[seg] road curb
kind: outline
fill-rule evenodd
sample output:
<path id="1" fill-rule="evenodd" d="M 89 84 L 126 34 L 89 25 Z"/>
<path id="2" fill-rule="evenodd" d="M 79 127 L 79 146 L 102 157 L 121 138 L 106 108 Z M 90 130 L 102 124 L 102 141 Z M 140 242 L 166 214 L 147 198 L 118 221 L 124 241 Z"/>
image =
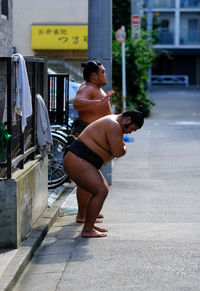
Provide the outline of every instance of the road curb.
<path id="1" fill-rule="evenodd" d="M 0 291 L 11 291 L 15 285 L 20 276 L 31 259 L 34 253 L 41 243 L 50 228 L 56 220 L 59 214 L 61 206 L 65 200 L 75 188 L 75 184 L 72 182 L 66 186 L 66 187 L 61 193 L 58 198 L 51 207 L 46 210 L 45 211 L 36 224 L 33 228 L 31 232 L 22 244 L 17 250 L 17 252 L 14 257 L 7 266 L 0 278 Z"/>

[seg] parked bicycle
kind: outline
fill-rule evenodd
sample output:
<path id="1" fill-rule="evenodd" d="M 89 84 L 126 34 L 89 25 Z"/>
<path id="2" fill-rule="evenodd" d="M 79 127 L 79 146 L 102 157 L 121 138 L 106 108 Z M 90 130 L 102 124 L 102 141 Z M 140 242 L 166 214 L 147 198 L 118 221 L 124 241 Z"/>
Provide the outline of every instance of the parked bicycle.
<path id="1" fill-rule="evenodd" d="M 63 158 L 65 149 L 67 145 L 71 144 L 72 140 L 71 132 L 71 128 L 73 121 L 69 116 L 74 117 L 73 99 L 75 96 L 79 86 L 79 84 L 69 80 L 69 74 L 58 74 L 48 68 L 48 109 L 50 120 L 51 126 L 51 130 L 53 141 L 52 151 L 48 156 L 49 160 L 48 165 L 48 189 L 55 188 L 61 185 L 65 182 L 70 180 L 64 170 L 63 165 Z M 67 123 L 67 127 L 62 125 Z"/>
<path id="2" fill-rule="evenodd" d="M 48 188 L 50 189 L 55 188 L 70 180 L 70 179 L 64 170 L 63 165 L 64 152 L 67 145 L 68 145 L 72 142 L 73 136 L 69 133 L 71 133 L 71 128 L 70 130 L 73 120 L 69 119 L 68 125 L 68 129 L 66 126 L 57 125 L 53 125 L 51 126 L 51 130 L 53 142 L 52 150 L 50 154 L 48 156 Z"/>

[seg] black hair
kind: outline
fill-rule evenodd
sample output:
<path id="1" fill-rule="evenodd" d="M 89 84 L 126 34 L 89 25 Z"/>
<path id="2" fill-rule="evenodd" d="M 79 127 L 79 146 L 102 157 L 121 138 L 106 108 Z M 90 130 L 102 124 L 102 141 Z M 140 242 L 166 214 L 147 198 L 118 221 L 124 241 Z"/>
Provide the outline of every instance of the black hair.
<path id="1" fill-rule="evenodd" d="M 89 80 L 90 76 L 93 72 L 98 73 L 99 69 L 99 67 L 101 64 L 102 63 L 96 60 L 92 61 L 93 60 L 85 62 L 84 61 L 81 65 L 83 69 L 84 67 L 83 72 L 83 77 L 85 81 L 89 82 Z"/>
<path id="2" fill-rule="evenodd" d="M 142 113 L 143 112 L 140 112 L 136 110 L 129 110 L 122 113 L 122 118 L 129 117 L 131 117 L 131 124 L 133 123 L 137 125 L 139 129 L 143 126 L 144 121 L 144 117 Z"/>

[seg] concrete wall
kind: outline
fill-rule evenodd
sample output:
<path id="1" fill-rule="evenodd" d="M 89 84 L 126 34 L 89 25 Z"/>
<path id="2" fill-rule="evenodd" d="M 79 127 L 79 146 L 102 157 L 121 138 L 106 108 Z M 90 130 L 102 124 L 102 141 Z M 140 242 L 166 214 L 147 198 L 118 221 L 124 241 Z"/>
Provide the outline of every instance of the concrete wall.
<path id="1" fill-rule="evenodd" d="M 8 10 L 9 12 L 8 17 L 5 16 L 1 14 L 1 0 L 0 3 L 0 57 L 5 57 L 10 56 L 12 55 L 12 51 L 13 43 L 12 44 L 13 38 L 12 27 L 13 23 L 12 8 L 12 0 L 9 0 L 8 3 Z"/>
<path id="2" fill-rule="evenodd" d="M 31 28 L 32 24 L 55 24 L 53 25 L 60 24 L 64 25 L 71 24 L 87 24 L 88 20 L 88 0 L 49 0 L 21 0 L 19 1 L 15 0 L 13 3 L 13 24 L 14 46 L 16 47 L 17 51 L 25 55 L 33 56 L 35 54 L 31 48 Z"/>
<path id="3" fill-rule="evenodd" d="M 26 163 L 23 170 L 18 170 L 13 174 L 12 179 L 4 180 L 0 181 L 0 247 L 12 247 L 17 248 L 31 230 L 33 225 L 35 224 L 48 205 L 48 162 L 47 158 L 43 159 L 37 158 L 38 159 Z"/>

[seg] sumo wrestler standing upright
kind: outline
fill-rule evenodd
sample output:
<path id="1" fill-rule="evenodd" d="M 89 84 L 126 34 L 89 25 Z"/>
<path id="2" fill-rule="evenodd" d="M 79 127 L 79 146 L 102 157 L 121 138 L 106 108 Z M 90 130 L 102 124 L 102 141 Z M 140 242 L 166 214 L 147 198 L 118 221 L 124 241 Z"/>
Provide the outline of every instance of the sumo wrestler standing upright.
<path id="1" fill-rule="evenodd" d="M 74 100 L 74 107 L 78 112 L 78 118 L 74 122 L 72 128 L 72 134 L 76 137 L 90 124 L 100 118 L 108 115 L 112 114 L 111 106 L 110 101 L 110 96 L 115 92 L 112 90 L 105 93 L 101 87 L 107 83 L 106 76 L 106 71 L 103 65 L 98 61 L 89 61 L 82 64 L 83 70 L 83 77 L 85 81 L 80 87 Z M 77 186 L 77 191 L 78 213 L 76 219 L 77 222 L 85 222 L 86 216 L 86 210 L 88 202 L 91 197 L 91 193 L 84 190 Z M 101 218 L 104 216 L 100 213 L 97 218 Z"/>

